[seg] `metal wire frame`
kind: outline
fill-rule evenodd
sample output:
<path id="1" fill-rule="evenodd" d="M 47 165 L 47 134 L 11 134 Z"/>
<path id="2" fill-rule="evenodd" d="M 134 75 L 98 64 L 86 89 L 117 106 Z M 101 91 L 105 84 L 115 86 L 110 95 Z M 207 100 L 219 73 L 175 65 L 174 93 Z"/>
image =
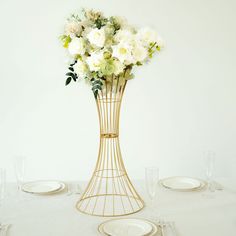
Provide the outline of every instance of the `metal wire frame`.
<path id="1" fill-rule="evenodd" d="M 98 111 L 100 127 L 100 143 L 98 157 L 94 172 L 85 190 L 80 199 L 77 203 L 76 206 L 78 210 L 84 213 L 97 216 L 107 216 L 107 217 L 128 215 L 139 211 L 145 206 L 143 201 L 136 191 L 129 178 L 124 165 L 121 153 L 119 139 L 119 123 L 121 102 L 126 85 L 126 79 L 112 77 L 110 81 L 106 81 L 101 92 L 99 92 L 96 102 Z"/>

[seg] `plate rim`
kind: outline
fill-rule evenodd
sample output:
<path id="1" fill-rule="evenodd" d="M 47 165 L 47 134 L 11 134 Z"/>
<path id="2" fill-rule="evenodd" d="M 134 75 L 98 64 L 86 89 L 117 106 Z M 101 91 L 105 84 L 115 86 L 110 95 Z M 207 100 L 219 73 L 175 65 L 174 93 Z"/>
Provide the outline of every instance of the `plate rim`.
<path id="1" fill-rule="evenodd" d="M 21 187 L 21 190 L 27 193 L 36 194 L 42 195 L 46 195 L 52 193 L 60 192 L 61 191 L 65 188 L 66 184 L 62 181 L 54 180 L 34 180 L 36 181 L 31 181 L 23 183 Z M 24 189 L 24 185 L 32 183 L 33 185 L 33 183 L 37 183 L 38 182 L 55 182 L 59 183 L 60 187 L 59 187 L 56 189 L 50 191 L 44 192 L 37 192 L 29 191 Z"/>
<path id="2" fill-rule="evenodd" d="M 97 229 L 99 233 L 104 234 L 102 235 L 108 236 L 109 234 L 104 231 L 103 228 L 104 224 L 108 223 L 107 222 L 119 220 L 124 220 L 128 219 L 133 220 L 140 220 L 145 222 L 151 225 L 152 229 L 151 232 L 148 233 L 142 236 L 154 236 L 158 231 L 158 226 L 153 222 L 149 220 L 141 218 L 116 218 L 118 219 L 113 219 L 107 220 L 98 225 Z"/>
<path id="3" fill-rule="evenodd" d="M 202 180 L 203 179 L 193 177 L 185 176 L 173 176 L 165 178 L 164 178 L 160 180 L 159 179 L 159 184 L 163 187 L 171 190 L 178 191 L 186 192 L 190 191 L 194 191 L 203 189 L 206 185 L 206 181 Z M 171 179 L 173 178 L 186 178 L 191 179 L 198 180 L 200 184 L 200 186 L 186 189 L 176 188 L 174 188 L 164 185 L 163 181 L 168 180 L 166 179 Z"/>

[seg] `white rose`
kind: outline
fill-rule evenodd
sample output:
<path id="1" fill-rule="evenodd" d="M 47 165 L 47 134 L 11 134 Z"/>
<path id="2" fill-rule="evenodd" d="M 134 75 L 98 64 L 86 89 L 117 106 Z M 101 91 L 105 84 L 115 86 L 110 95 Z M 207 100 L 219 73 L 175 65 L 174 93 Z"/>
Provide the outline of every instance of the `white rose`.
<path id="1" fill-rule="evenodd" d="M 123 71 L 125 67 L 120 61 L 116 60 L 114 60 L 114 62 L 113 62 L 115 67 L 114 74 L 117 75 L 118 75 L 123 72 Z"/>
<path id="2" fill-rule="evenodd" d="M 105 32 L 103 28 L 101 29 L 99 29 L 95 28 L 97 29 L 93 29 L 88 33 L 87 37 L 90 43 L 98 47 L 103 47 L 105 42 Z"/>
<path id="3" fill-rule="evenodd" d="M 113 50 L 112 56 L 118 59 L 121 63 L 125 63 L 127 65 L 132 63 L 133 62 L 133 58 L 131 53 L 132 49 L 132 46 L 129 44 L 124 42 L 120 42 L 118 45 L 112 46 L 112 50 Z"/>
<path id="4" fill-rule="evenodd" d="M 141 41 L 145 46 L 147 46 L 151 43 L 152 43 L 156 42 L 157 38 L 157 34 L 156 31 L 153 30 L 149 28 L 141 28 L 137 33 L 137 39 Z"/>
<path id="5" fill-rule="evenodd" d="M 135 42 L 134 45 L 132 52 L 132 53 L 134 60 L 135 64 L 137 62 L 142 62 L 148 57 L 148 53 L 147 49 L 138 42 Z"/>
<path id="6" fill-rule="evenodd" d="M 78 54 L 83 55 L 85 52 L 85 44 L 84 39 L 76 37 L 75 38 L 74 37 L 70 43 L 69 42 L 68 50 L 71 55 L 76 55 Z"/>
<path id="7" fill-rule="evenodd" d="M 87 67 L 86 63 L 85 63 L 81 60 L 77 60 L 77 62 L 73 67 L 75 72 L 78 76 L 79 77 L 84 78 L 86 75 L 88 71 L 88 67 Z"/>
<path id="8" fill-rule="evenodd" d="M 68 35 L 72 36 L 72 37 L 81 33 L 82 29 L 81 25 L 77 22 L 75 21 L 71 21 L 67 23 L 65 27 L 65 34 Z"/>
<path id="9" fill-rule="evenodd" d="M 127 30 L 118 30 L 114 37 L 116 42 L 119 42 L 123 41 L 128 43 L 130 42 L 134 39 L 134 35 L 131 31 Z"/>
<path id="10" fill-rule="evenodd" d="M 103 54 L 103 52 L 98 52 L 100 53 L 93 53 L 88 57 L 86 61 L 89 67 L 90 71 L 99 71 L 100 67 L 101 64 L 104 59 Z"/>

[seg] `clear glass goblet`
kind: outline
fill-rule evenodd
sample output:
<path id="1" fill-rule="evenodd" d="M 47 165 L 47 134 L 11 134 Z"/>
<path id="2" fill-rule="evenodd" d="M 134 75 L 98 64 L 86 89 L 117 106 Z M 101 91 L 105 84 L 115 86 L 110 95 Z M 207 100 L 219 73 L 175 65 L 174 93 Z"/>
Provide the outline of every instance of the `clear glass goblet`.
<path id="1" fill-rule="evenodd" d="M 15 161 L 14 165 L 15 171 L 15 175 L 16 177 L 18 190 L 21 190 L 21 187 L 25 180 L 25 169 L 26 157 L 22 156 L 17 156 L 16 158 L 15 156 Z"/>
<path id="2" fill-rule="evenodd" d="M 0 206 L 1 206 L 4 199 L 6 195 L 6 170 L 1 168 L 0 171 Z"/>
<path id="3" fill-rule="evenodd" d="M 215 152 L 213 151 L 207 150 L 209 151 L 204 151 L 203 154 L 205 166 L 205 175 L 207 186 L 207 192 L 202 195 L 208 198 L 212 198 L 214 197 L 214 193 L 216 189 L 215 190 L 215 185 L 212 178 L 214 173 L 215 165 Z"/>
<path id="4" fill-rule="evenodd" d="M 157 189 L 159 178 L 159 169 L 156 167 L 148 167 L 144 169 L 146 170 L 145 171 L 146 189 L 150 199 L 151 199 L 151 206 L 153 206 L 153 203 L 155 198 L 157 194 Z"/>
<path id="5" fill-rule="evenodd" d="M 205 163 L 205 167 L 206 167 L 205 171 L 207 184 L 208 186 L 208 190 L 212 191 L 213 189 L 211 188 L 213 179 L 212 178 L 214 172 L 215 162 L 215 152 L 211 151 L 207 151 L 204 153 Z"/>
<path id="6" fill-rule="evenodd" d="M 4 219 L 3 218 L 5 214 L 4 209 L 4 200 L 6 196 L 6 170 L 1 168 L 0 169 L 0 225 L 1 223 Z M 1 236 L 1 231 L 0 234 Z"/>

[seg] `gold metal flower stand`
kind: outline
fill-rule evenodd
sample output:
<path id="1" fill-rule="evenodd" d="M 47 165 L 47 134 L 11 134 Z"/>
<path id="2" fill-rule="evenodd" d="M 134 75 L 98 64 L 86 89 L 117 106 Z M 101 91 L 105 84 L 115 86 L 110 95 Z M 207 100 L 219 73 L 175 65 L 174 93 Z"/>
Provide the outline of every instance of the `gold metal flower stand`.
<path id="1" fill-rule="evenodd" d="M 119 124 L 120 110 L 122 98 L 126 85 L 126 81 L 122 78 L 112 78 L 104 83 L 102 91 L 99 92 L 96 100 L 99 117 L 100 127 L 100 142 L 98 158 L 95 169 L 86 189 L 82 195 L 76 206 L 78 210 L 84 213 L 97 216 L 107 216 L 107 217 L 128 215 L 139 211 L 145 206 L 143 201 L 136 191 L 129 178 L 124 165 L 122 158 L 119 141 Z"/>

